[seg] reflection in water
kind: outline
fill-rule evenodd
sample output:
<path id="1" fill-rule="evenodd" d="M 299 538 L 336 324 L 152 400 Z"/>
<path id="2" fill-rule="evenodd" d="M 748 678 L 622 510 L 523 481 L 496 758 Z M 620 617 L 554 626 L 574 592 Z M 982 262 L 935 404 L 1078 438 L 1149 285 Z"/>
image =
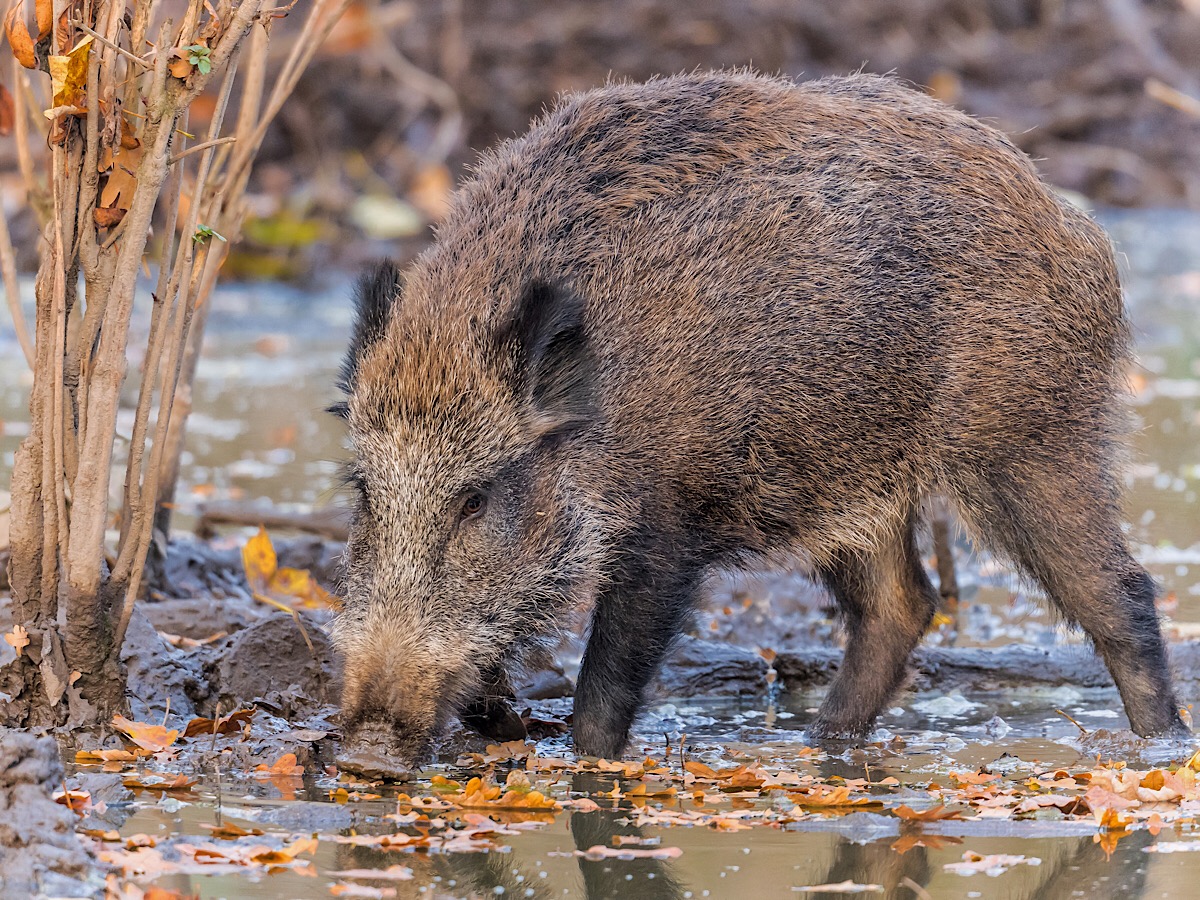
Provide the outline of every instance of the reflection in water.
<path id="1" fill-rule="evenodd" d="M 683 896 L 684 889 L 673 873 L 670 861 L 654 859 L 616 860 L 590 860 L 580 857 L 579 866 L 583 879 L 587 900 L 612 900 L 634 896 L 648 900 L 676 900 Z M 597 846 L 614 847 L 614 836 L 646 838 L 643 829 L 628 823 L 626 811 L 602 809 L 597 811 L 572 813 L 570 820 L 570 829 L 577 850 L 584 851 Z M 609 789 L 611 782 L 593 775 L 575 775 L 572 782 L 572 791 L 594 794 Z"/>

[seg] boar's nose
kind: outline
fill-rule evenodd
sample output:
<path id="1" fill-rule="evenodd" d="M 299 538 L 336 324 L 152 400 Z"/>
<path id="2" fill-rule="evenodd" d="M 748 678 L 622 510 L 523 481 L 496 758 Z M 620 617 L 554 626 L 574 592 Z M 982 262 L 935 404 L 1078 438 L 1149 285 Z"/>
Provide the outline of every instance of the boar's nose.
<path id="1" fill-rule="evenodd" d="M 368 723 L 355 730 L 346 740 L 335 761 L 340 770 L 350 772 L 372 780 L 409 781 L 415 776 L 414 756 L 405 753 L 399 748 L 392 728 L 382 723 Z"/>

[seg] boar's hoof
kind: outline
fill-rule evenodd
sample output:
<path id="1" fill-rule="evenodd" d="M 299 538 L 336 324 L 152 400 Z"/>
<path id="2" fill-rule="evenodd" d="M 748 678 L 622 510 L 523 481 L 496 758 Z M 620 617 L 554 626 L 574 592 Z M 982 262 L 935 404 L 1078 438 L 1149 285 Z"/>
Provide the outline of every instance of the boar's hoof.
<path id="1" fill-rule="evenodd" d="M 472 705 L 462 711 L 460 717 L 464 725 L 491 739 L 504 742 L 518 740 L 524 740 L 527 736 L 527 729 L 520 715 L 513 710 L 509 703 L 501 699 L 490 698 Z"/>
<path id="2" fill-rule="evenodd" d="M 412 765 L 412 757 L 399 751 L 387 730 L 373 728 L 360 730 L 347 740 L 335 760 L 337 767 L 341 770 L 374 780 L 407 781 L 414 777 L 416 766 Z"/>
<path id="3" fill-rule="evenodd" d="M 865 743 L 871 729 L 870 725 L 860 723 L 852 724 L 841 724 L 818 720 L 807 728 L 807 739 L 814 744 L 819 744 L 825 747 L 843 747 L 847 748 Z"/>

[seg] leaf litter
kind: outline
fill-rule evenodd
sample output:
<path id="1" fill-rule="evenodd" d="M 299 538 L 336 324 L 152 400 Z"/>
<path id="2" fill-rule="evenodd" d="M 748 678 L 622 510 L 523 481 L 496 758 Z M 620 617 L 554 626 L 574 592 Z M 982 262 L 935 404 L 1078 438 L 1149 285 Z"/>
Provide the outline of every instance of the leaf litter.
<path id="1" fill-rule="evenodd" d="M 831 756 L 815 748 L 792 746 L 780 753 L 701 744 L 688 747 L 688 755 L 616 760 L 571 757 L 552 739 L 541 744 L 515 741 L 460 755 L 455 764 L 402 789 L 301 762 L 297 752 L 285 752 L 240 774 L 284 799 L 317 797 L 369 810 L 352 826 L 299 833 L 263 822 L 206 822 L 201 826 L 208 838 L 185 835 L 142 841 L 108 830 L 80 828 L 103 861 L 117 868 L 130 884 L 144 884 L 171 874 L 289 873 L 325 877 L 333 896 L 394 896 L 388 882 L 413 880 L 413 866 L 390 862 L 377 869 L 347 866 L 322 872 L 312 857 L 323 843 L 393 854 L 464 854 L 504 852 L 524 832 L 554 830 L 573 815 L 604 813 L 635 834 L 613 834 L 609 842 L 548 850 L 546 856 L 618 865 L 637 860 L 669 865 L 688 856 L 687 843 L 669 840 L 671 830 L 682 828 L 734 834 L 763 829 L 786 832 L 861 814 L 894 822 L 899 831 L 890 851 L 902 855 L 920 846 L 934 852 L 970 840 L 972 822 L 1050 820 L 1086 827 L 1107 855 L 1135 831 L 1174 828 L 1177 834 L 1191 833 L 1200 810 L 1200 753 L 1181 764 L 1140 769 L 1112 760 L 1071 767 L 1011 766 L 945 767 L 925 777 L 907 769 L 904 780 L 865 767 L 861 778 L 827 773 Z M 243 742 L 256 709 L 250 707 L 212 718 L 195 718 L 182 729 L 118 719 L 113 724 L 131 743 L 130 758 L 116 758 L 121 766 L 153 764 L 164 772 L 127 774 L 122 782 L 139 796 L 191 796 L 207 787 L 185 771 L 190 744 Z M 985 852 L 968 846 L 938 868 L 949 876 L 997 878 L 1017 867 L 1038 867 L 1042 861 L 1035 855 Z M 879 892 L 868 880 L 792 886 L 800 894 Z M 1146 852 L 1177 853 L 1200 848 L 1185 841 L 1164 842 Z M 903 754 L 905 742 L 897 738 L 876 748 Z M 94 751 L 79 762 L 104 762 L 106 751 Z M 84 814 L 89 800 L 73 797 L 70 804 Z M 579 791 L 581 776 L 591 786 Z"/>

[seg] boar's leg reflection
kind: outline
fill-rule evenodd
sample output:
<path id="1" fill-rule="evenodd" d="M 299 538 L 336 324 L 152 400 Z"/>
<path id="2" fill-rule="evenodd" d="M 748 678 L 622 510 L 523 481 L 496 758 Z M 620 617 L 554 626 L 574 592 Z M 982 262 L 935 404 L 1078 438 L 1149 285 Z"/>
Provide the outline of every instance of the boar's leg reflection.
<path id="1" fill-rule="evenodd" d="M 484 674 L 483 690 L 479 696 L 460 709 L 459 716 L 464 725 L 489 738 L 500 741 L 523 740 L 528 734 L 520 716 L 512 707 L 516 698 L 503 668 L 498 667 Z"/>
<path id="2" fill-rule="evenodd" d="M 661 562 L 678 555 L 678 545 L 669 553 L 672 542 L 668 535 L 652 535 L 648 528 L 634 537 L 640 552 L 631 555 L 618 565 L 608 584 L 598 597 L 576 690 L 574 709 L 574 740 L 577 753 L 618 759 L 625 747 L 631 723 L 642 704 L 645 689 L 658 672 L 662 661 L 693 605 L 702 570 L 698 565 L 662 569 Z"/>
<path id="3" fill-rule="evenodd" d="M 636 897 L 640 900 L 677 900 L 683 896 L 683 888 L 673 871 L 670 861 L 646 858 L 629 860 L 591 860 L 579 858 L 579 868 L 584 881 L 587 900 L 616 900 L 620 898 Z M 577 850 L 585 851 L 595 846 L 614 847 L 614 836 L 643 837 L 642 828 L 626 823 L 630 812 L 625 809 L 602 809 L 597 811 L 571 813 L 569 826 Z M 572 780 L 572 791 L 594 795 L 611 789 L 611 780 L 594 775 L 575 775 Z"/>

